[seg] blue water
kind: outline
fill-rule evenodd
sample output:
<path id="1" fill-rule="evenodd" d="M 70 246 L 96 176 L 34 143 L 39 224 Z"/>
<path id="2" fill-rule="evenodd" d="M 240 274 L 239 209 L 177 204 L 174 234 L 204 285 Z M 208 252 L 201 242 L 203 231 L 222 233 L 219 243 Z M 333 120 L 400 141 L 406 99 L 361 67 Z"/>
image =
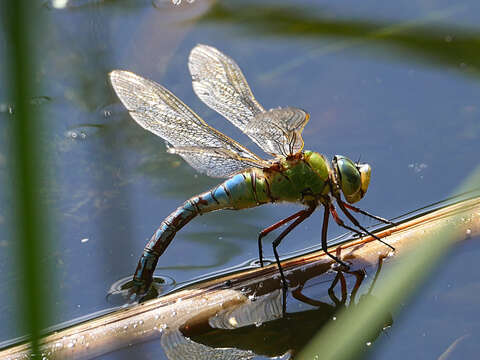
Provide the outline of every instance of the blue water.
<path id="1" fill-rule="evenodd" d="M 254 17 L 269 7 L 279 9 L 278 2 L 246 3 L 197 1 L 176 6 L 166 1 L 72 1 L 68 8 L 38 7 L 49 25 L 41 36 L 40 78 L 45 86 L 40 95 L 48 98 L 34 103 L 45 112 L 49 128 L 38 135 L 47 145 L 52 166 L 48 185 L 40 191 L 46 194 L 53 218 L 54 240 L 44 262 L 55 268 L 55 275 L 44 284 L 51 291 L 53 312 L 52 325 L 110 307 L 105 295 L 114 282 L 132 274 L 147 239 L 166 216 L 188 198 L 215 185 L 220 181 L 198 174 L 180 158 L 166 153 L 165 142 L 139 127 L 131 120 L 108 83 L 106 74 L 113 69 L 127 69 L 165 85 L 210 124 L 263 156 L 252 142 L 204 104 L 193 93 L 187 66 L 188 53 L 198 42 L 214 46 L 238 61 L 257 99 L 266 107 L 295 106 L 307 110 L 312 117 L 304 132 L 305 147 L 332 156 L 339 153 L 372 165 L 370 190 L 358 206 L 386 218 L 393 217 L 447 197 L 479 162 L 480 138 L 480 84 L 478 55 L 480 6 L 476 1 L 423 1 L 408 3 L 379 2 L 285 1 L 281 6 L 291 6 L 284 12 L 308 25 L 288 27 L 293 18 L 279 25 L 266 16 L 263 22 Z M 415 301 L 414 311 L 407 307 L 388 335 L 380 341 L 378 358 L 402 358 L 406 353 L 423 354 L 422 358 L 438 357 L 451 341 L 467 333 L 478 336 L 478 327 L 471 324 L 478 319 L 479 282 L 474 266 L 465 270 L 466 259 L 474 264 L 480 248 L 474 241 L 457 248 L 457 258 L 435 277 L 434 292 L 450 294 L 433 308 L 420 293 Z M 235 266 L 257 256 L 257 232 L 300 209 L 292 205 L 266 205 L 252 210 L 219 212 L 196 218 L 178 234 L 158 264 L 158 273 L 168 275 L 180 283 L 216 270 Z M 8 135 L 5 125 L 12 117 L 5 88 L 0 88 L 0 291 L 0 342 L 23 334 L 17 322 L 15 288 L 20 280 L 14 258 L 15 242 L 9 231 L 10 209 L 13 200 L 8 193 Z M 284 253 L 310 246 L 320 241 L 321 216 L 318 212 L 286 238 L 279 249 Z M 432 331 L 451 328 L 451 317 L 468 319 L 470 324 L 460 324 L 448 338 L 429 338 Z M 463 52 L 451 45 L 468 35 Z M 330 238 L 343 233 L 340 229 L 330 225 Z M 273 256 L 268 241 L 264 246 L 268 257 Z M 365 29 L 376 33 L 370 37 L 360 36 Z M 221 18 L 219 8 L 234 15 Z M 1 66 L 6 61 L 0 51 Z"/>

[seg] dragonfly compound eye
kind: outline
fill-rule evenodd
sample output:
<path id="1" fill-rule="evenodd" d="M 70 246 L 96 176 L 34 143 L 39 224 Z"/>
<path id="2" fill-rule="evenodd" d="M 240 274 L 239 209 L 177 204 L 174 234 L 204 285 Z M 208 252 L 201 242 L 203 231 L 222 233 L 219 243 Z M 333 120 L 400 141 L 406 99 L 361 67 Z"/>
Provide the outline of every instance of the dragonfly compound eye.
<path id="1" fill-rule="evenodd" d="M 361 179 L 361 192 L 362 198 L 367 191 L 370 181 L 371 173 L 371 169 L 370 165 L 366 164 L 357 164 L 358 169 L 360 173 Z"/>
<path id="2" fill-rule="evenodd" d="M 360 170 L 364 168 L 359 167 L 352 161 L 346 157 L 337 155 L 336 158 L 337 172 L 338 176 L 339 184 L 344 195 L 346 200 L 350 203 L 354 203 L 358 201 L 362 198 L 364 193 L 363 189 L 362 174 Z M 369 179 L 369 174 L 368 172 L 368 176 L 365 176 L 368 180 L 366 184 L 365 191 L 368 186 Z"/>

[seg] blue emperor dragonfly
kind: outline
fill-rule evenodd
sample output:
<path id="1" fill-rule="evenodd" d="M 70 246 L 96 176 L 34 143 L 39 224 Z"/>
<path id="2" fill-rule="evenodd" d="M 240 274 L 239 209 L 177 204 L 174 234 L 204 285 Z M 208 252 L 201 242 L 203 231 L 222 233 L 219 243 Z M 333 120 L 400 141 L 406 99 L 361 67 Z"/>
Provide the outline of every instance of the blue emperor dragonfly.
<path id="1" fill-rule="evenodd" d="M 166 140 L 170 145 L 168 152 L 180 155 L 195 169 L 209 176 L 228 179 L 214 188 L 187 200 L 164 220 L 148 242 L 138 263 L 133 279 L 133 293 L 144 294 L 151 284 L 158 260 L 179 230 L 197 215 L 221 209 L 244 209 L 270 203 L 285 202 L 300 203 L 305 208 L 261 231 L 258 237 L 259 261 L 263 267 L 262 239 L 273 230 L 290 223 L 273 241 L 273 250 L 284 288 L 286 283 L 276 248 L 287 234 L 312 214 L 320 204 L 324 207 L 321 241 L 322 249 L 336 262 L 348 268 L 344 261 L 328 251 L 327 244 L 328 219 L 331 214 L 338 225 L 360 235 L 368 234 L 392 248 L 361 225 L 348 210 L 364 214 L 385 223 L 392 224 L 387 220 L 368 213 L 351 205 L 365 196 L 370 181 L 371 169 L 368 164 L 356 163 L 344 156 L 336 155 L 330 163 L 323 154 L 312 151 L 305 151 L 301 134 L 310 117 L 301 109 L 290 107 L 265 110 L 254 97 L 241 70 L 235 61 L 211 46 L 197 45 L 190 53 L 188 64 L 195 92 L 203 102 L 223 116 L 248 136 L 263 150 L 273 157 L 267 160 L 261 158 L 237 142 L 210 126 L 173 94 L 161 85 L 127 71 L 115 70 L 110 73 L 110 79 L 114 90 L 133 118 L 140 126 Z M 334 201 L 341 210 L 358 230 L 345 224 L 336 213 Z M 341 199 L 342 193 L 347 202 Z"/>

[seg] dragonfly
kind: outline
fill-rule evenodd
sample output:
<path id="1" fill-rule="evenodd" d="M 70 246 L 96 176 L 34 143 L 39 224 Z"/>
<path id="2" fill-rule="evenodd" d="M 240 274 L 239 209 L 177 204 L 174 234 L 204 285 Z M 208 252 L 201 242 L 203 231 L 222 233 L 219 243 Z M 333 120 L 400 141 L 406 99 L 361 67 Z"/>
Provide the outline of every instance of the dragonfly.
<path id="1" fill-rule="evenodd" d="M 256 100 L 240 68 L 235 61 L 212 46 L 200 44 L 191 49 L 188 61 L 194 92 L 208 106 L 220 114 L 244 133 L 267 154 L 271 155 L 271 159 L 263 159 L 234 140 L 209 125 L 171 92 L 161 85 L 128 71 L 114 70 L 109 75 L 113 89 L 134 120 L 142 127 L 167 141 L 167 152 L 179 155 L 196 170 L 211 177 L 228 179 L 210 190 L 190 198 L 163 220 L 146 245 L 134 273 L 132 292 L 138 295 L 146 293 L 153 280 L 153 274 L 158 261 L 179 230 L 198 215 L 222 209 L 240 210 L 271 203 L 297 203 L 303 205 L 303 209 L 261 231 L 258 236 L 259 265 L 264 266 L 262 239 L 276 229 L 288 225 L 272 242 L 273 251 L 284 289 L 287 285 L 277 249 L 283 239 L 296 227 L 311 215 L 317 207 L 323 206 L 323 222 L 321 234 L 321 244 L 323 251 L 341 266 L 348 268 L 348 264 L 327 250 L 327 231 L 330 214 L 338 225 L 360 236 L 367 234 L 395 250 L 392 246 L 377 237 L 360 224 L 350 211 L 363 214 L 384 223 L 394 224 L 388 220 L 369 213 L 352 205 L 364 197 L 370 183 L 371 171 L 370 165 L 353 161 L 343 155 L 335 155 L 331 162 L 322 154 L 304 149 L 302 132 L 310 117 L 304 110 L 294 107 L 286 107 L 267 110 Z M 339 217 L 334 202 L 353 225 L 349 226 Z"/>

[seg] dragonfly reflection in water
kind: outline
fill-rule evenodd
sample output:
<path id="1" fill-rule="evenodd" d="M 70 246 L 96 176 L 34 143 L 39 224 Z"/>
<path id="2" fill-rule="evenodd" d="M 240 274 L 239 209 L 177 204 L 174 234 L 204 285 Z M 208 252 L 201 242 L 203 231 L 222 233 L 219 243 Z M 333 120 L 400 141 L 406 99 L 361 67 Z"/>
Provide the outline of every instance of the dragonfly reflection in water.
<path id="1" fill-rule="evenodd" d="M 195 169 L 209 176 L 229 179 L 212 189 L 189 199 L 166 218 L 148 242 L 140 259 L 133 280 L 132 292 L 141 295 L 149 289 L 158 260 L 179 230 L 197 215 L 220 209 L 245 209 L 268 203 L 289 202 L 303 204 L 305 208 L 261 231 L 258 240 L 260 266 L 263 266 L 262 238 L 280 226 L 290 223 L 273 242 L 273 250 L 284 288 L 286 283 L 280 263 L 277 247 L 286 235 L 314 212 L 317 206 L 323 205 L 324 210 L 321 240 L 322 249 L 338 263 L 348 268 L 347 264 L 335 255 L 329 253 L 327 247 L 327 231 L 330 213 L 338 225 L 360 235 L 364 232 L 383 242 L 362 226 L 351 214 L 349 210 L 367 215 L 385 223 L 389 221 L 349 205 L 360 200 L 366 193 L 370 179 L 371 169 L 368 164 L 355 163 L 344 156 L 336 155 L 330 164 L 323 154 L 311 151 L 303 151 L 304 145 L 301 134 L 310 116 L 301 109 L 290 107 L 265 110 L 255 99 L 241 70 L 233 60 L 216 49 L 205 45 L 197 45 L 190 53 L 188 64 L 195 92 L 203 102 L 223 116 L 247 135 L 262 149 L 274 157 L 269 160 L 262 159 L 232 139 L 210 126 L 174 95 L 163 86 L 127 71 L 115 70 L 110 73 L 112 86 L 134 120 L 142 127 L 166 140 L 172 145 L 167 151 L 181 156 Z M 334 200 L 346 216 L 360 231 L 346 225 L 339 217 L 334 206 Z M 347 202 L 342 201 L 342 193 Z"/>

